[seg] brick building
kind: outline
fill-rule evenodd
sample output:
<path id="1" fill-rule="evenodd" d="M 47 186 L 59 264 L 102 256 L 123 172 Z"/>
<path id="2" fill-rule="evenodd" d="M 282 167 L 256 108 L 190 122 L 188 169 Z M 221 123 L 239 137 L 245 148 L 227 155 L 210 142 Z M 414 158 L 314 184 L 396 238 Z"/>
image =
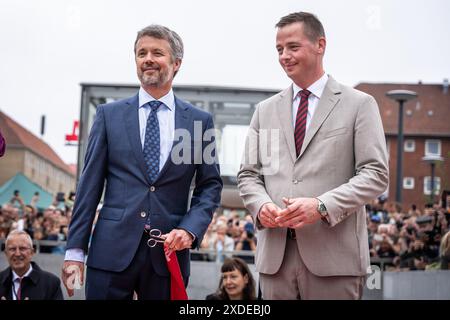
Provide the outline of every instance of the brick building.
<path id="1" fill-rule="evenodd" d="M 0 110 L 0 128 L 7 143 L 7 149 L 5 155 L 0 160 L 0 186 L 20 172 L 47 191 L 54 195 L 58 192 L 63 192 L 67 194 L 75 189 L 76 176 L 72 169 L 66 164 L 62 160 L 52 149 L 49 145 L 2 112 Z"/>
<path id="2" fill-rule="evenodd" d="M 390 182 L 388 196 L 388 201 L 395 201 L 396 179 L 397 170 L 396 170 L 399 104 L 386 96 L 386 92 L 397 89 L 410 90 L 418 94 L 417 98 L 404 103 L 404 113 L 403 182 L 402 191 L 403 207 L 406 211 L 414 203 L 420 208 L 430 201 L 431 190 L 431 165 L 422 159 L 426 156 L 441 156 L 444 161 L 436 163 L 435 174 L 435 201 L 439 200 L 437 195 L 441 194 L 442 190 L 450 190 L 450 94 L 447 80 L 442 84 L 400 84 L 366 83 L 358 84 L 355 88 L 371 95 L 375 98 L 379 106 L 386 137 L 389 156 Z"/>

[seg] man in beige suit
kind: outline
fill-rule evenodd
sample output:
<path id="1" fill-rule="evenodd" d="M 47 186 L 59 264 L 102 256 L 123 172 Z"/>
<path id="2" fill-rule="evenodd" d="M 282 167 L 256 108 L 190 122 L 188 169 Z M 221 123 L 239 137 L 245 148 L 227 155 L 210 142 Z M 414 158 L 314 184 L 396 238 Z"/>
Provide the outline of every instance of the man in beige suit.
<path id="1" fill-rule="evenodd" d="M 369 256 L 365 204 L 385 191 L 388 183 L 388 173 L 386 144 L 378 107 L 373 97 L 349 87 L 340 84 L 324 72 L 322 61 L 326 46 L 325 34 L 321 22 L 311 13 L 299 12 L 284 16 L 277 24 L 276 46 L 280 64 L 293 83 L 290 87 L 259 104 L 253 116 L 248 133 L 243 161 L 238 176 L 238 185 L 242 199 L 256 221 L 259 230 L 256 257 L 256 269 L 260 274 L 260 283 L 263 299 L 360 299 L 369 264 Z"/>

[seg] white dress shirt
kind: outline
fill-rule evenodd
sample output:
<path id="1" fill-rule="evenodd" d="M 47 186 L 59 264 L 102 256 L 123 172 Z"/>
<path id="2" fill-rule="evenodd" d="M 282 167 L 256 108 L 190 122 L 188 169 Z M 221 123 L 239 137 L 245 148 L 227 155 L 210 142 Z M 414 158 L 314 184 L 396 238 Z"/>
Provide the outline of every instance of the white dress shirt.
<path id="1" fill-rule="evenodd" d="M 309 87 L 306 89 L 311 92 L 308 98 L 308 109 L 306 123 L 306 132 L 308 129 L 312 118 L 319 102 L 328 80 L 328 76 L 325 72 L 321 77 Z M 295 130 L 296 117 L 301 98 L 298 94 L 303 89 L 298 86 L 293 82 L 293 102 L 292 104 L 293 126 Z"/>
<path id="2" fill-rule="evenodd" d="M 13 290 L 14 288 L 12 295 L 13 300 L 17 300 L 18 297 L 17 296 L 19 291 L 20 283 L 20 277 L 13 271 L 12 270 L 13 280 L 13 286 L 14 284 Z M 30 275 L 33 269 L 31 263 L 29 269 L 22 277 L 22 279 Z M 21 297 L 22 301 L 24 297 Z"/>
<path id="3" fill-rule="evenodd" d="M 160 101 L 163 103 L 157 112 L 158 121 L 160 130 L 160 157 L 159 170 L 161 171 L 170 154 L 172 148 L 175 128 L 175 97 L 172 89 L 164 96 L 159 99 L 154 98 L 141 87 L 138 94 L 139 100 L 138 104 L 139 128 L 140 137 L 142 148 L 143 150 L 147 120 L 150 113 L 150 107 L 147 103 L 154 100 Z M 65 256 L 65 260 L 84 262 L 85 258 L 85 254 L 82 249 L 73 248 L 67 250 Z"/>

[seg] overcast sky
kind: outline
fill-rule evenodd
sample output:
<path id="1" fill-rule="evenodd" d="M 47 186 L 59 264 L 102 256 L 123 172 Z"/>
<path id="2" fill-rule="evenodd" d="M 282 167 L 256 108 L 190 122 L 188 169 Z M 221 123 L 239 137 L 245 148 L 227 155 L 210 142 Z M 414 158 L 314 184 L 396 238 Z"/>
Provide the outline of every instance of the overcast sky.
<path id="1" fill-rule="evenodd" d="M 372 82 L 441 83 L 444 78 L 450 78 L 450 1 L 444 0 L 343 0 L 339 1 L 327 0 L 304 1 L 298 0 L 224 0 L 171 0 L 163 1 L 141 0 L 0 0 L 0 109 L 35 134 L 39 136 L 41 114 L 47 117 L 45 140 L 68 163 L 76 163 L 76 147 L 65 146 L 64 135 L 71 132 L 73 121 L 79 118 L 80 82 L 117 83 L 137 83 L 133 53 L 133 45 L 137 30 L 151 23 L 163 24 L 179 33 L 185 44 L 185 57 L 180 71 L 175 80 L 175 84 L 216 85 L 278 89 L 286 88 L 290 83 L 278 63 L 275 47 L 275 24 L 280 17 L 295 11 L 311 11 L 322 20 L 327 37 L 327 47 L 325 57 L 325 70 L 342 83 L 353 86 L 361 82 Z"/>

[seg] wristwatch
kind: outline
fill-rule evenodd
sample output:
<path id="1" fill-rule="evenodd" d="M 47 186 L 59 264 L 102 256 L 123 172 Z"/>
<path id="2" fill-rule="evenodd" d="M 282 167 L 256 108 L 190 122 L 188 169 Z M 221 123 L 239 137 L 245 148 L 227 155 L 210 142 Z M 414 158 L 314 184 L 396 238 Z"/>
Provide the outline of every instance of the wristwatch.
<path id="1" fill-rule="evenodd" d="M 326 218 L 326 217 L 328 214 L 327 210 L 324 204 L 320 199 L 316 198 L 318 201 L 317 210 L 322 217 L 322 218 Z"/>

